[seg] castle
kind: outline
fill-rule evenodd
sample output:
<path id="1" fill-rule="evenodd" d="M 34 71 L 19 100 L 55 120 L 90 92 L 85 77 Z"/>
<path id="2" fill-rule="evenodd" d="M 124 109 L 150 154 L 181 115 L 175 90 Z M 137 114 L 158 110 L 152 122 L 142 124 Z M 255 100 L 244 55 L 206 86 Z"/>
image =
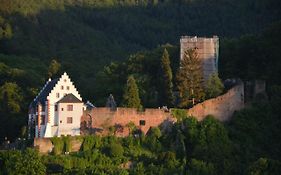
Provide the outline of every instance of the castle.
<path id="1" fill-rule="evenodd" d="M 80 95 L 66 72 L 61 77 L 53 80 L 49 79 L 42 89 L 29 106 L 29 122 L 28 120 L 29 128 L 29 138 L 48 138 L 58 136 L 58 137 L 67 135 L 76 136 L 82 134 L 97 133 L 106 134 L 109 128 L 118 126 L 118 130 L 115 132 L 121 136 L 125 136 L 129 133 L 127 125 L 131 122 L 140 130 L 145 133 L 152 127 L 158 126 L 165 121 L 168 123 L 173 121 L 171 115 L 162 109 L 146 109 L 145 111 L 141 112 L 131 108 L 113 108 L 109 107 L 101 108 L 96 108 L 88 102 L 84 104 Z"/>
<path id="2" fill-rule="evenodd" d="M 84 104 L 78 91 L 68 75 L 65 72 L 60 78 L 52 80 L 50 78 L 45 85 L 29 106 L 29 138 L 44 138 L 57 137 L 69 135 L 72 136 L 92 134 L 107 134 L 111 132 L 118 136 L 127 136 L 130 131 L 130 122 L 134 125 L 138 131 L 142 131 L 143 133 L 147 133 L 149 129 L 160 125 L 164 127 L 168 126 L 176 121 L 176 119 L 170 110 L 157 108 L 155 109 L 145 109 L 145 111 L 140 111 L 130 108 L 118 108 L 114 102 L 112 94 L 110 97 L 110 103 L 107 107 L 97 108 L 88 102 Z M 211 114 L 220 121 L 225 121 L 230 119 L 234 111 L 239 110 L 244 107 L 244 84 L 238 81 L 235 86 L 223 95 L 196 105 L 193 108 L 186 110 L 187 114 L 195 117 L 201 121 L 206 115 Z M 181 59 L 185 50 L 191 48 L 197 48 L 199 53 L 199 57 L 202 61 L 205 79 L 211 74 L 217 72 L 218 50 L 218 37 L 210 38 L 182 37 L 181 42 Z"/>

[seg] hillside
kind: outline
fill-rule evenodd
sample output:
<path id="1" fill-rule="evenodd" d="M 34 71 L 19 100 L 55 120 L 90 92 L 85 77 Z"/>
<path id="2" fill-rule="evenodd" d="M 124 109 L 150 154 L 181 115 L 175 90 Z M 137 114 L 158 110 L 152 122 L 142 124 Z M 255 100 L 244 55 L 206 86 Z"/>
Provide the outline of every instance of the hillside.
<path id="1" fill-rule="evenodd" d="M 97 106 L 105 106 L 106 97 L 112 92 L 119 106 L 121 102 L 125 83 L 128 75 L 132 74 L 136 76 L 142 102 L 145 107 L 159 107 L 156 94 L 161 88 L 157 80 L 159 73 L 159 62 L 165 47 L 169 51 L 173 75 L 175 76 L 178 66 L 179 50 L 178 46 L 180 35 L 211 36 L 215 34 L 220 37 L 220 76 L 224 79 L 231 77 L 239 77 L 243 79 L 251 79 L 258 78 L 265 79 L 270 85 L 280 85 L 280 63 L 279 59 L 280 51 L 280 32 L 281 6 L 280 1 L 274 0 L 248 0 L 244 1 L 222 0 L 168 1 L 144 0 L 140 1 L 128 0 L 87 1 L 63 0 L 59 1 L 53 0 L 46 0 L 42 1 L 30 0 L 23 1 L 17 0 L 10 1 L 0 0 L 0 75 L 1 79 L 0 83 L 2 95 L 6 93 L 11 94 L 5 103 L 1 103 L 2 121 L 17 120 L 20 115 L 20 122 L 6 122 L 0 131 L 2 140 L 6 135 L 11 139 L 20 134 L 20 129 L 9 132 L 4 128 L 20 128 L 26 124 L 25 118 L 28 105 L 41 88 L 47 78 L 48 68 L 52 59 L 56 59 L 62 66 L 58 73 L 68 71 L 84 100 L 90 100 Z"/>
<path id="2" fill-rule="evenodd" d="M 0 0 L 0 149 L 4 148 L 4 140 L 9 139 L 18 150 L 0 150 L 0 175 L 5 174 L 115 174 L 125 175 L 162 174 L 197 174 L 203 175 L 230 174 L 259 175 L 264 174 L 281 175 L 281 109 L 281 59 L 281 0 L 275 0 L 23 0 Z M 69 74 L 84 101 L 89 100 L 96 106 L 104 106 L 109 95 L 113 93 L 117 106 L 122 106 L 125 87 L 130 87 L 127 79 L 130 75 L 138 99 L 139 111 L 148 108 L 157 108 L 162 105 L 161 101 L 169 99 L 162 93 L 168 89 L 171 94 L 177 90 L 178 80 L 176 76 L 179 69 L 179 40 L 182 35 L 190 35 L 207 36 L 218 35 L 220 39 L 219 68 L 219 76 L 222 80 L 239 77 L 243 80 L 261 79 L 266 81 L 266 94 L 259 94 L 249 102 L 243 110 L 234 112 L 231 121 L 223 123 L 216 120 L 214 116 L 207 116 L 202 122 L 186 115 L 186 109 L 173 109 L 173 113 L 178 120 L 167 130 L 163 130 L 159 127 L 151 128 L 147 135 L 140 133 L 136 126 L 128 125 L 131 135 L 123 138 L 115 136 L 115 126 L 110 128 L 109 136 L 103 137 L 95 135 L 53 138 L 51 140 L 55 148 L 49 155 L 41 155 L 34 149 L 27 148 L 33 140 L 28 140 L 27 115 L 28 106 L 43 86 L 49 75 L 55 78 L 65 71 Z M 71 139 L 82 143 L 81 148 L 78 152 L 71 151 Z M 167 74 L 169 89 L 163 87 L 163 78 Z M 171 107 L 178 107 L 175 103 L 171 102 Z M 218 94 L 222 94 L 223 88 Z"/>

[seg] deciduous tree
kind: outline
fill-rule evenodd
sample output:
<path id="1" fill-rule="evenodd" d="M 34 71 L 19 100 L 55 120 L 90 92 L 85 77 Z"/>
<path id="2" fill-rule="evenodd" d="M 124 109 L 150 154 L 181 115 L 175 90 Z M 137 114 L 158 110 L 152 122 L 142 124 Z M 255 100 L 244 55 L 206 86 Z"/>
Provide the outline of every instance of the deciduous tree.
<path id="1" fill-rule="evenodd" d="M 208 79 L 206 86 L 206 97 L 208 98 L 212 98 L 216 97 L 222 93 L 224 89 L 224 86 L 220 78 L 219 78 L 217 73 L 215 73 L 211 75 L 210 76 Z"/>
<path id="2" fill-rule="evenodd" d="M 0 110 L 3 111 L 7 112 L 16 113 L 20 112 L 21 108 L 21 104 L 23 99 L 23 97 L 21 93 L 21 88 L 15 83 L 7 82 L 2 86 L 0 88 Z"/>
<path id="3" fill-rule="evenodd" d="M 57 74 L 59 71 L 61 67 L 61 65 L 57 60 L 53 59 L 50 64 L 48 70 L 48 77 L 51 77 Z"/>

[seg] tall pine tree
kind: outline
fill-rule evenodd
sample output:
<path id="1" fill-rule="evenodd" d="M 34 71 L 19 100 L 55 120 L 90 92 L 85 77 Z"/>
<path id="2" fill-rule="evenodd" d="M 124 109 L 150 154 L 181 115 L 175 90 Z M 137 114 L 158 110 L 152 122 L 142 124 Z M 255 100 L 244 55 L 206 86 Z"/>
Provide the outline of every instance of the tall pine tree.
<path id="1" fill-rule="evenodd" d="M 142 108 L 141 101 L 139 97 L 139 91 L 135 80 L 133 76 L 129 76 L 127 80 L 127 85 L 126 83 L 125 91 L 123 97 L 123 104 L 125 107 L 141 109 Z"/>
<path id="2" fill-rule="evenodd" d="M 184 56 L 180 63 L 180 67 L 179 71 L 177 75 L 178 85 L 179 94 L 180 98 L 180 102 L 179 106 L 182 107 L 187 107 L 203 100 L 205 96 L 203 88 L 203 78 L 202 63 L 197 54 L 196 49 L 189 49 L 185 51 Z"/>
<path id="3" fill-rule="evenodd" d="M 168 51 L 167 51 L 165 47 L 161 60 L 160 75 L 160 99 L 160 105 L 166 105 L 170 107 L 173 105 L 174 99 L 173 93 L 172 72 L 170 64 L 170 60 Z"/>

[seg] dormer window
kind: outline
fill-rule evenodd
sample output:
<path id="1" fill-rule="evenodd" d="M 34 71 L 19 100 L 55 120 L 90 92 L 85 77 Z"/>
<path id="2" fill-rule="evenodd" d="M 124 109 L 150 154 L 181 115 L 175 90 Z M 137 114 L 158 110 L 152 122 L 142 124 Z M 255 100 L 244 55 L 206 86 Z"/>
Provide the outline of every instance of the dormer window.
<path id="1" fill-rule="evenodd" d="M 59 93 L 56 93 L 56 97 L 59 98 L 60 97 Z"/>
<path id="2" fill-rule="evenodd" d="M 61 86 L 61 90 L 65 89 L 64 88 L 64 86 Z"/>

